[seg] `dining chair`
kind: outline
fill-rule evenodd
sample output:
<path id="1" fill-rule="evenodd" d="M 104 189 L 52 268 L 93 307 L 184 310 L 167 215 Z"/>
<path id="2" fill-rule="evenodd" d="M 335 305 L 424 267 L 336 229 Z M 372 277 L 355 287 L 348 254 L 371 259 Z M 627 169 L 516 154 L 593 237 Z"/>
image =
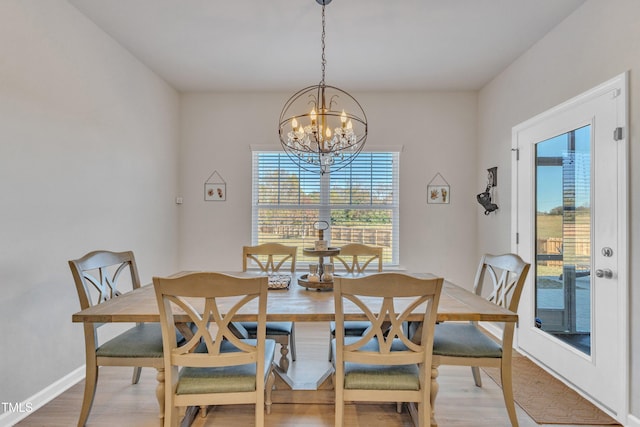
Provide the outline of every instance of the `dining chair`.
<path id="1" fill-rule="evenodd" d="M 442 365 L 470 366 L 476 386 L 481 387 L 482 385 L 479 367 L 496 367 L 500 369 L 503 394 L 506 407 L 512 426 L 518 426 L 518 422 L 513 398 L 512 379 L 512 351 L 515 322 L 504 322 L 502 329 L 502 340 L 498 342 L 489 336 L 478 326 L 477 322 L 464 323 L 458 322 L 444 322 L 435 326 L 433 350 L 433 364 L 435 368 Z M 517 313 L 520 298 L 530 266 L 515 254 L 490 255 L 486 253 L 481 259 L 474 282 L 474 293 L 483 297 L 483 285 L 488 281 L 493 287 L 486 293 L 487 300 Z M 436 390 L 432 389 L 432 406 L 434 405 Z"/>
<path id="2" fill-rule="evenodd" d="M 242 265 L 242 272 L 247 271 L 249 262 L 253 261 L 261 271 L 270 275 L 280 272 L 281 267 L 284 267 L 287 261 L 292 281 L 295 279 L 295 274 L 297 247 L 293 246 L 288 246 L 277 243 L 266 243 L 254 246 L 243 246 Z M 287 321 L 281 322 L 267 322 L 266 327 L 266 331 L 267 338 L 275 340 L 280 346 L 281 356 L 279 362 L 279 367 L 283 372 L 287 372 L 289 367 L 289 360 L 287 356 L 290 348 L 292 361 L 296 361 L 295 332 L 295 322 Z M 234 324 L 237 330 L 237 334 L 245 338 L 256 338 L 257 322 L 240 322 Z"/>
<path id="3" fill-rule="evenodd" d="M 379 246 L 372 246 L 356 243 L 350 243 L 340 247 L 339 254 L 331 256 L 331 262 L 343 266 L 348 273 L 364 273 L 370 265 L 376 266 L 378 272 L 382 272 L 383 251 L 383 247 Z"/>
<path id="4" fill-rule="evenodd" d="M 271 413 L 271 392 L 275 380 L 273 365 L 276 342 L 265 337 L 265 332 L 268 281 L 267 277 L 242 278 L 214 272 L 198 272 L 170 278 L 153 277 L 153 282 L 159 309 L 164 349 L 164 364 L 166 376 L 164 427 L 177 426 L 179 419 L 179 408 L 199 406 L 206 417 L 206 408 L 211 405 L 255 404 L 255 426 L 264 426 L 264 412 Z M 253 302 L 257 299 L 257 339 L 239 339 L 229 327 L 234 316 Z M 176 340 L 175 330 L 186 322 L 191 322 L 195 325 L 193 336 L 181 343 Z M 221 301 L 230 298 L 238 299 L 227 312 L 223 313 L 219 305 Z"/>
<path id="5" fill-rule="evenodd" d="M 139 323 L 130 329 L 105 342 L 100 343 L 98 339 L 98 328 L 104 324 L 92 323 L 84 323 L 86 367 L 85 385 L 82 405 L 77 426 L 84 426 L 90 414 L 96 390 L 100 366 L 123 366 L 134 367 L 132 383 L 136 384 L 139 380 L 142 367 L 154 367 L 157 371 L 158 384 L 156 392 L 160 406 L 160 414 L 163 415 L 164 373 L 161 326 L 157 323 Z M 134 289 L 140 288 L 140 280 L 133 252 L 114 252 L 100 250 L 89 253 L 78 259 L 68 261 L 72 273 L 82 310 L 105 302 L 122 294 L 126 285 Z"/>
<path id="6" fill-rule="evenodd" d="M 388 402 L 417 402 L 418 426 L 428 426 L 431 414 L 430 394 L 433 333 L 439 300 L 443 284 L 443 278 L 418 278 L 400 273 L 378 273 L 367 277 L 349 278 L 336 277 L 334 281 L 334 293 L 336 324 L 336 338 L 331 342 L 334 349 L 335 425 L 342 426 L 344 422 L 344 405 L 345 401 Z M 370 327 L 362 337 L 345 336 L 344 331 L 345 316 L 362 313 L 370 322 Z M 422 326 L 419 338 L 412 341 L 407 334 L 407 329 L 403 325 L 412 313 L 419 314 Z M 403 307 L 398 306 L 399 299 L 406 303 Z"/>
<path id="7" fill-rule="evenodd" d="M 355 243 L 351 243 L 340 247 L 340 253 L 331 257 L 331 262 L 343 266 L 347 273 L 360 274 L 364 273 L 368 269 L 373 271 L 382 272 L 383 268 L 382 260 L 383 254 L 383 247 L 377 246 L 372 246 Z M 345 321 L 344 326 L 346 336 L 361 336 L 370 325 L 368 321 Z M 330 340 L 335 337 L 335 322 L 330 322 Z M 329 361 L 332 360 L 331 346 L 329 346 Z"/>

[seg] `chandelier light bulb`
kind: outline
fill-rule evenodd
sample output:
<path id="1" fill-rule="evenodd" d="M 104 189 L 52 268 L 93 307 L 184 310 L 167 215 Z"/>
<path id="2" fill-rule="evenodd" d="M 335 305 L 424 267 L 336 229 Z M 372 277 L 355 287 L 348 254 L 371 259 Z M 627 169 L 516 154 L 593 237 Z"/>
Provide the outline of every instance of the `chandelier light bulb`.
<path id="1" fill-rule="evenodd" d="M 295 117 L 292 120 L 292 129 L 294 130 L 298 127 L 298 123 Z"/>
<path id="2" fill-rule="evenodd" d="M 311 124 L 312 126 L 316 125 L 317 114 L 315 110 L 315 108 L 314 107 L 311 111 L 310 116 L 311 120 Z"/>

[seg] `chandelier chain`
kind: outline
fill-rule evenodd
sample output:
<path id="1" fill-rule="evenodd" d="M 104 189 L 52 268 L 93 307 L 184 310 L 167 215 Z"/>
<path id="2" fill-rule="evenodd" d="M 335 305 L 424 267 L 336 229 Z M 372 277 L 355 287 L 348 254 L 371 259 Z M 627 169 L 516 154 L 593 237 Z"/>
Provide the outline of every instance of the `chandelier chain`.
<path id="1" fill-rule="evenodd" d="M 348 93 L 336 87 L 325 85 L 326 61 L 326 20 L 325 7 L 332 0 L 315 0 L 322 6 L 321 59 L 321 80 L 319 84 L 307 87 L 295 93 L 285 104 L 281 112 L 278 132 L 282 147 L 294 164 L 310 172 L 323 174 L 337 171 L 349 165 L 363 149 L 367 136 L 367 121 L 365 113 L 356 99 Z M 311 103 L 311 111 L 307 110 Z"/>
<path id="2" fill-rule="evenodd" d="M 321 58 L 322 60 L 321 63 L 321 69 L 322 73 L 321 86 L 325 86 L 325 70 L 326 66 L 325 47 L 325 6 L 323 2 L 322 9 L 322 22 L 321 45 L 322 54 Z"/>

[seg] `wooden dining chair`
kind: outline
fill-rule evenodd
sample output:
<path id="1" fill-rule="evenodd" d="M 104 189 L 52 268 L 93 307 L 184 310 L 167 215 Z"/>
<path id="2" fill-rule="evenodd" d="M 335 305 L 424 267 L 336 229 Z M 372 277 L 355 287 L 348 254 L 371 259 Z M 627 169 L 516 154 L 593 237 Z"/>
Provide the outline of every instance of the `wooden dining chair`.
<path id="1" fill-rule="evenodd" d="M 440 365 L 470 366 L 475 383 L 478 387 L 482 386 L 479 367 L 496 367 L 500 369 L 503 394 L 506 407 L 512 426 L 518 426 L 518 422 L 513 397 L 511 364 L 512 366 L 512 351 L 515 322 L 504 322 L 502 329 L 502 340 L 498 342 L 490 337 L 478 326 L 477 322 L 464 323 L 456 322 L 445 322 L 436 325 L 433 348 L 433 362 L 435 369 Z M 474 293 L 481 296 L 487 293 L 487 300 L 517 313 L 520 298 L 530 266 L 515 254 L 491 255 L 486 253 L 482 258 L 477 271 L 474 283 Z M 485 281 L 493 285 L 489 292 L 483 292 Z M 432 389 L 432 406 L 434 405 L 437 389 Z"/>
<path id="2" fill-rule="evenodd" d="M 141 367 L 152 367 L 158 370 L 157 376 L 158 383 L 156 392 L 160 406 L 160 414 L 163 414 L 164 375 L 162 337 L 159 323 L 138 323 L 132 328 L 103 343 L 98 342 L 98 328 L 104 324 L 92 323 L 84 323 L 86 367 L 85 385 L 82 406 L 77 426 L 85 426 L 91 410 L 97 386 L 99 366 L 125 366 L 134 367 L 132 384 L 139 382 Z M 78 259 L 68 261 L 73 276 L 82 310 L 117 297 L 123 293 L 125 285 L 135 289 L 141 286 L 133 251 L 113 252 L 100 250 L 91 252 Z"/>
<path id="3" fill-rule="evenodd" d="M 344 267 L 347 273 L 361 274 L 367 271 L 383 272 L 383 247 L 377 246 L 372 246 L 355 243 L 351 243 L 345 245 L 340 248 L 340 253 L 331 257 L 331 262 Z M 368 321 L 346 321 L 344 325 L 346 336 L 361 336 L 370 325 Z M 335 322 L 330 322 L 330 340 L 335 337 Z M 332 359 L 331 345 L 329 348 L 329 361 L 333 360 Z"/>
<path id="4" fill-rule="evenodd" d="M 270 413 L 271 403 L 271 392 L 275 378 L 272 370 L 276 344 L 273 340 L 267 339 L 265 330 L 268 283 L 267 277 L 242 278 L 214 272 L 198 272 L 171 278 L 154 277 L 153 282 L 159 309 L 164 347 L 164 362 L 166 378 L 164 426 L 178 426 L 178 408 L 193 406 L 202 408 L 202 415 L 206 417 L 206 408 L 210 405 L 255 404 L 255 426 L 264 426 L 264 412 Z M 257 299 L 257 337 L 253 339 L 238 338 L 230 328 L 234 315 Z M 193 336 L 181 343 L 177 342 L 175 330 L 187 321 L 195 325 Z M 223 314 L 218 304 L 227 297 L 237 299 L 230 310 Z"/>
<path id="5" fill-rule="evenodd" d="M 383 247 L 377 246 L 372 246 L 356 243 L 350 243 L 340 247 L 340 253 L 336 255 L 331 256 L 331 262 L 343 266 L 348 273 L 364 273 L 370 266 L 375 266 L 378 272 L 382 272 L 383 252 Z"/>
<path id="6" fill-rule="evenodd" d="M 288 246 L 277 243 L 267 243 L 255 246 L 244 246 L 242 258 L 243 262 L 242 267 L 242 271 L 247 271 L 249 262 L 253 261 L 261 271 L 269 275 L 280 272 L 287 262 L 292 281 L 294 280 L 296 263 L 297 247 L 293 246 Z M 290 348 L 292 361 L 296 361 L 295 332 L 295 326 L 294 322 L 288 321 L 282 322 L 267 322 L 266 326 L 267 334 L 267 338 L 275 340 L 280 346 L 281 356 L 279 362 L 279 367 L 283 372 L 287 372 L 289 367 L 289 360 L 287 356 Z M 241 322 L 234 324 L 237 330 L 237 335 L 247 338 L 256 338 L 257 322 Z"/>
<path id="7" fill-rule="evenodd" d="M 336 391 L 335 404 L 335 426 L 342 426 L 344 422 L 344 403 L 348 401 L 385 402 L 416 402 L 417 406 L 419 426 L 427 426 L 431 416 L 430 394 L 433 333 L 439 300 L 443 284 L 443 278 L 423 279 L 400 273 L 378 273 L 367 277 L 353 278 L 336 277 L 334 281 L 334 293 L 336 324 L 336 337 L 332 342 L 335 358 L 334 386 Z M 345 311 L 350 314 L 363 313 L 372 324 L 364 335 L 359 337 L 344 336 Z M 418 340 L 410 340 L 403 325 L 412 312 L 419 313 L 422 326 Z M 398 299 L 412 301 L 401 311 L 397 308 Z"/>

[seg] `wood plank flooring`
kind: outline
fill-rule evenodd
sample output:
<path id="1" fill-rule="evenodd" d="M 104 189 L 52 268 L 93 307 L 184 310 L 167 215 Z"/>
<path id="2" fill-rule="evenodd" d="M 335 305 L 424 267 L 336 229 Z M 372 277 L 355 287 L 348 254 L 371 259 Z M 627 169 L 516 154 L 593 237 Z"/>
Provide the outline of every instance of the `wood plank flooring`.
<path id="1" fill-rule="evenodd" d="M 91 427 L 159 427 L 158 406 L 155 397 L 155 369 L 144 369 L 138 385 L 130 385 L 131 368 L 102 367 L 100 373 L 95 400 L 87 425 Z M 440 426 L 463 427 L 497 427 L 510 425 L 504 406 L 501 389 L 483 372 L 483 388 L 474 386 L 469 368 L 442 366 L 439 375 L 440 390 L 436 404 L 436 417 Z M 328 323 L 296 323 L 297 361 L 290 367 L 290 373 L 297 384 L 310 383 L 328 367 Z M 20 427 L 66 427 L 76 425 L 81 404 L 84 383 L 82 381 L 16 425 Z M 266 415 L 266 426 L 291 427 L 328 427 L 334 425 L 334 405 L 273 404 L 271 415 Z M 410 427 L 412 423 L 406 409 L 399 415 L 395 410 L 395 403 L 383 404 L 350 404 L 345 407 L 345 425 L 351 427 L 367 426 Z M 209 412 L 206 418 L 196 418 L 193 427 L 226 426 L 254 426 L 254 408 L 249 405 L 218 406 Z M 521 427 L 538 426 L 523 410 L 517 406 L 517 413 Z"/>

